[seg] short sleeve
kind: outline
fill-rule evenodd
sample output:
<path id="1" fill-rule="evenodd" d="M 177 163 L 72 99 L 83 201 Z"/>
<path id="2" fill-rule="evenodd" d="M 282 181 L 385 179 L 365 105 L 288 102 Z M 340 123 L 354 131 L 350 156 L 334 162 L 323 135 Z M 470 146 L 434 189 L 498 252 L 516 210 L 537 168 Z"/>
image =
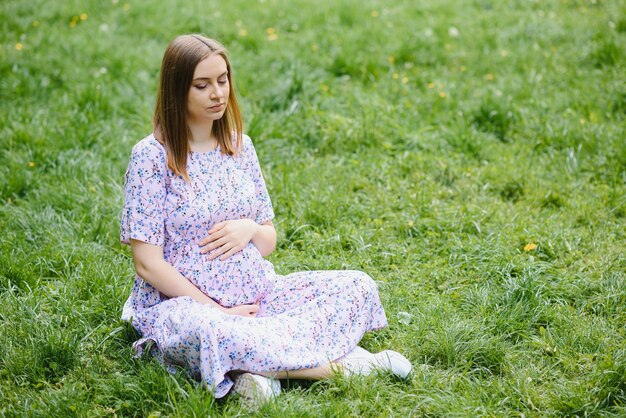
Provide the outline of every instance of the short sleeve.
<path id="1" fill-rule="evenodd" d="M 243 169 L 247 172 L 254 182 L 257 207 L 258 211 L 255 221 L 260 224 L 264 222 L 271 221 L 274 217 L 274 213 L 272 205 L 261 170 L 258 158 L 251 139 L 246 134 L 243 137 L 242 145 Z"/>
<path id="2" fill-rule="evenodd" d="M 130 239 L 133 239 L 160 246 L 164 245 L 164 205 L 166 197 L 166 166 L 164 150 L 157 141 L 149 137 L 136 144 L 133 148 L 124 180 L 125 201 L 121 220 L 120 241 L 125 244 L 130 244 Z"/>

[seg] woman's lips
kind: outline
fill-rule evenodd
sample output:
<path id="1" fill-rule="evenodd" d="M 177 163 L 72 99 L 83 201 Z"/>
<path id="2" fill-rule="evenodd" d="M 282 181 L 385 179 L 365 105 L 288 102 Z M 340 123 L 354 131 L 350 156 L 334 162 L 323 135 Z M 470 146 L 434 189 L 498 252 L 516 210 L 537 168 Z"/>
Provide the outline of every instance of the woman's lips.
<path id="1" fill-rule="evenodd" d="M 209 110 L 216 112 L 218 112 L 222 110 L 224 106 L 224 104 L 223 103 L 209 107 Z"/>

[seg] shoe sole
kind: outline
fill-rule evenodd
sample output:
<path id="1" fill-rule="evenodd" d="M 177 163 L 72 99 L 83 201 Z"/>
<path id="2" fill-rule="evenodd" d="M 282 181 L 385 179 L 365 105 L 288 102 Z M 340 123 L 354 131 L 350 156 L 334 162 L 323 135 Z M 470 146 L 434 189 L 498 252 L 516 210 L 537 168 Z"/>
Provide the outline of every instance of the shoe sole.
<path id="1" fill-rule="evenodd" d="M 391 367 L 391 372 L 395 375 L 403 379 L 408 377 L 412 370 L 412 366 L 409 360 L 401 354 L 397 352 L 390 350 L 385 350 L 378 353 L 374 354 L 374 356 L 380 364 L 389 364 Z"/>
<path id="2" fill-rule="evenodd" d="M 244 405 L 250 408 L 257 408 L 272 400 L 274 398 L 280 393 L 280 382 L 277 380 L 267 378 L 249 373 L 242 373 L 237 379 L 233 387 L 233 392 L 239 395 Z M 264 384 L 257 378 L 268 379 L 268 385 Z"/>

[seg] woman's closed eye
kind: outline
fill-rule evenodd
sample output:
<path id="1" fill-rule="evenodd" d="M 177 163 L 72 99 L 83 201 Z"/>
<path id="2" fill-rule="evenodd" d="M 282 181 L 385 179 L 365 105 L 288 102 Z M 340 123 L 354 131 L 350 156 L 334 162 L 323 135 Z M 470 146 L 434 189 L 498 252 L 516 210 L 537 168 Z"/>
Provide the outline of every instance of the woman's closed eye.
<path id="1" fill-rule="evenodd" d="M 207 83 L 198 83 L 200 84 L 195 84 L 194 87 L 200 90 L 202 90 L 209 86 L 208 85 Z M 218 80 L 217 83 L 222 86 L 227 84 L 228 83 L 228 79 L 224 79 L 222 80 Z"/>

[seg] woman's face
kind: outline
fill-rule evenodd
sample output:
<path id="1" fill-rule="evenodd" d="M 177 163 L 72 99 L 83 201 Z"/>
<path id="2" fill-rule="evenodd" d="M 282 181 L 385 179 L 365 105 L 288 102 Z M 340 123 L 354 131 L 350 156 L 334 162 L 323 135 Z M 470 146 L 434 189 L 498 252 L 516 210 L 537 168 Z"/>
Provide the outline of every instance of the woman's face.
<path id="1" fill-rule="evenodd" d="M 187 114 L 188 122 L 193 123 L 203 123 L 220 119 L 224 115 L 228 102 L 230 89 L 226 62 L 221 55 L 215 54 L 206 58 L 198 63 L 194 71 L 192 83 L 189 91 L 187 103 Z"/>

